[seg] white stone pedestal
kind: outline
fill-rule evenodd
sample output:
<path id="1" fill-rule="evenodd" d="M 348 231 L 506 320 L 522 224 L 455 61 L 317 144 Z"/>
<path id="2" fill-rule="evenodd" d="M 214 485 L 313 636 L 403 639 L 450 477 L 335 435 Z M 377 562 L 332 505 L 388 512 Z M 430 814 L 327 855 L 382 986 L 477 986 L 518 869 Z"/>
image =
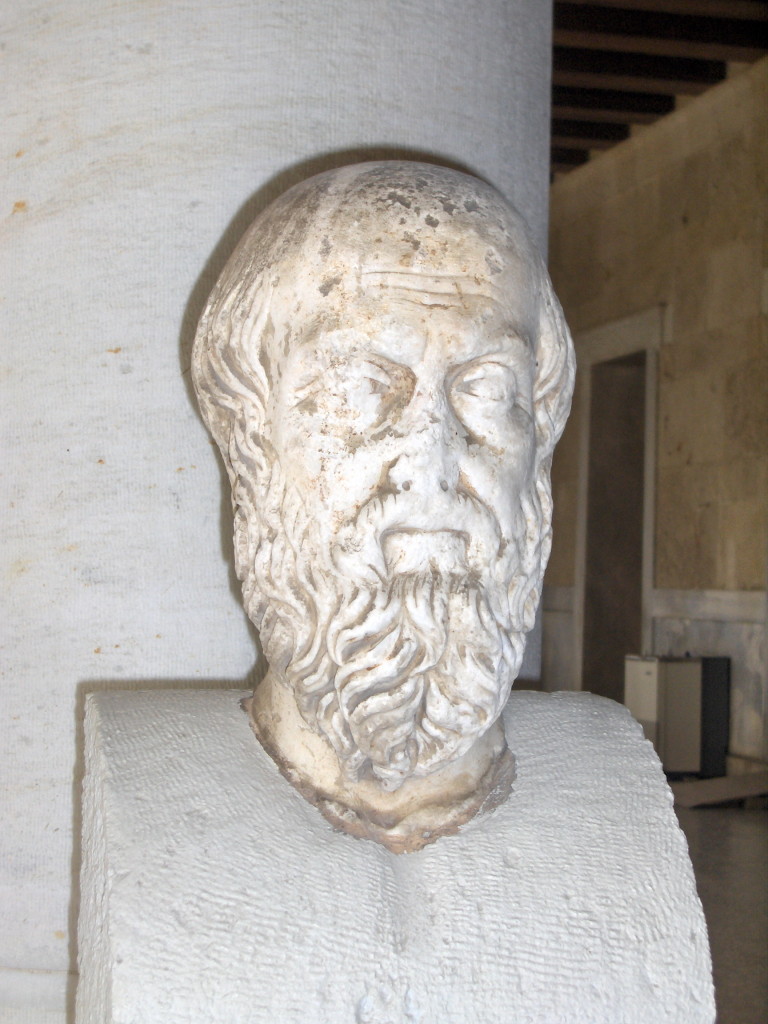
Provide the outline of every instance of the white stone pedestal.
<path id="1" fill-rule="evenodd" d="M 99 693 L 88 698 L 78 1024 L 556 1024 L 712 1024 L 714 1007 L 706 929 L 685 844 L 658 760 L 624 707 L 587 694 L 513 693 L 506 714 L 507 735 L 518 766 L 512 796 L 499 810 L 415 854 L 397 856 L 370 842 L 338 833 L 286 783 L 255 740 L 234 690 Z"/>

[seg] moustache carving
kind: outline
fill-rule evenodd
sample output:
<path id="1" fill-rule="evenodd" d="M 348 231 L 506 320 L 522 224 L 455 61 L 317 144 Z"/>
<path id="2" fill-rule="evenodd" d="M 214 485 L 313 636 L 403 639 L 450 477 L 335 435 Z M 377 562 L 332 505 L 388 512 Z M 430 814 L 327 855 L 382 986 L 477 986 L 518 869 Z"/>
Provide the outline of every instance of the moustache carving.
<path id="1" fill-rule="evenodd" d="M 459 486 L 455 491 L 438 493 L 427 499 L 415 492 L 397 493 L 380 488 L 364 503 L 354 518 L 340 530 L 334 554 L 340 572 L 349 573 L 353 564 L 357 570 L 364 564 L 369 579 L 387 580 L 394 574 L 432 570 L 452 574 L 470 575 L 479 578 L 487 575 L 487 568 L 506 547 L 499 522 L 492 510 L 472 491 Z"/>
<path id="2" fill-rule="evenodd" d="M 466 531 L 450 529 L 436 530 L 425 530 L 409 527 L 386 530 L 380 540 L 389 576 L 433 572 L 445 574 L 458 574 L 466 570 L 467 550 L 470 536 Z"/>

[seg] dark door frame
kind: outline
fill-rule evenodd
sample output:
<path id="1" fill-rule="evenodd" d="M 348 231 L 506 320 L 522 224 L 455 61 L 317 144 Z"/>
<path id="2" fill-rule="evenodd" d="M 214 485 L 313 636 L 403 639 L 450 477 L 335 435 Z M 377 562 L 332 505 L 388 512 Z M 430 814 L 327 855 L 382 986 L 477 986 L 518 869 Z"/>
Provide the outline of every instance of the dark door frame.
<path id="1" fill-rule="evenodd" d="M 666 306 L 656 305 L 637 314 L 611 322 L 575 337 L 579 383 L 579 453 L 573 617 L 573 677 L 570 685 L 576 690 L 583 689 L 583 642 L 588 502 L 588 474 L 590 445 L 591 369 L 593 365 L 645 351 L 645 421 L 643 487 L 642 592 L 641 651 L 635 653 L 650 654 L 652 650 L 652 596 L 654 577 L 655 489 L 657 417 L 657 380 L 658 352 L 665 335 Z"/>

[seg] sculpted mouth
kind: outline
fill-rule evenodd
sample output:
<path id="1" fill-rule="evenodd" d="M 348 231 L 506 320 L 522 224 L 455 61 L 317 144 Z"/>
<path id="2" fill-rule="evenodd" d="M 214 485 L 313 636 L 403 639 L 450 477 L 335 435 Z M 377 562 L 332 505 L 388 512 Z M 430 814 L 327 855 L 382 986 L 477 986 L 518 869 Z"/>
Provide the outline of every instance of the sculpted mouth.
<path id="1" fill-rule="evenodd" d="M 466 569 L 467 550 L 470 538 L 466 531 L 450 529 L 428 529 L 406 526 L 396 526 L 383 531 L 380 541 L 386 564 L 390 573 L 399 574 L 422 572 L 431 570 L 448 573 Z"/>
<path id="2" fill-rule="evenodd" d="M 381 539 L 383 544 L 389 536 L 400 534 L 415 537 L 433 538 L 438 539 L 442 537 L 453 537 L 462 539 L 466 545 L 469 541 L 469 536 L 467 531 L 448 528 L 428 528 L 415 526 L 399 525 L 387 527 L 383 532 Z"/>

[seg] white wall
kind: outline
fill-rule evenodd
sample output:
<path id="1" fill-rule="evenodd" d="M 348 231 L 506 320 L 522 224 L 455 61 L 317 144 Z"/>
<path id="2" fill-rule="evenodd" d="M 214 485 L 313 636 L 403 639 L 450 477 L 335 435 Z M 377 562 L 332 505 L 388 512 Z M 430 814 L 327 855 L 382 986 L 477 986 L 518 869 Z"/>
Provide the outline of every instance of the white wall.
<path id="1" fill-rule="evenodd" d="M 537 0 L 220 0 L 149 0 L 143 3 L 54 0 L 44 5 L 22 1 L 6 6 L 2 200 L 4 235 L 0 288 L 3 455 L 3 679 L 0 691 L 4 819 L 0 837 L 0 1020 L 53 1020 L 61 1010 L 75 952 L 71 929 L 75 921 L 79 782 L 76 771 L 83 693 L 91 689 L 227 683 L 240 685 L 257 658 L 254 637 L 241 610 L 232 570 L 221 471 L 191 399 L 187 361 L 194 324 L 211 282 L 254 213 L 285 186 L 317 170 L 399 147 L 455 161 L 489 178 L 517 204 L 544 241 L 547 189 L 549 10 Z"/>

